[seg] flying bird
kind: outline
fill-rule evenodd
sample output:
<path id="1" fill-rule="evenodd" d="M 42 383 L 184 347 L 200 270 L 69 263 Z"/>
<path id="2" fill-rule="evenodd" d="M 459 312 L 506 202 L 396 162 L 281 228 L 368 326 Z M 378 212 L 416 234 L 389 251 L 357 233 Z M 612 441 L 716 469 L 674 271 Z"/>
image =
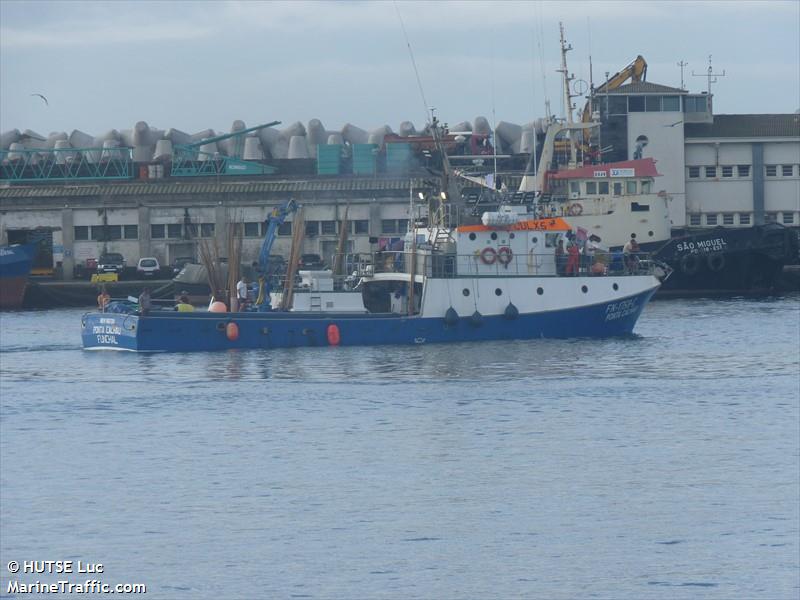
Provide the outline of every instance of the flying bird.
<path id="1" fill-rule="evenodd" d="M 41 98 L 45 103 L 49 108 L 49 103 L 47 99 L 44 95 L 37 93 L 32 93 L 31 96 L 37 96 Z"/>

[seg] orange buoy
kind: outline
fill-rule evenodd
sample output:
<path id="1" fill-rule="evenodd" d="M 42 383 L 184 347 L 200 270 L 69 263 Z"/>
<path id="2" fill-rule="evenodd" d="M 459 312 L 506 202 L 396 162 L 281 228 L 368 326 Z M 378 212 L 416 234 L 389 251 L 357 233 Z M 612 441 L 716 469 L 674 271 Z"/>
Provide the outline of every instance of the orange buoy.
<path id="1" fill-rule="evenodd" d="M 209 308 L 209 312 L 220 313 L 227 312 L 227 307 L 224 302 L 216 301 L 211 304 Z"/>
<path id="2" fill-rule="evenodd" d="M 227 338 L 231 341 L 236 341 L 239 336 L 239 329 L 237 324 L 233 322 L 229 322 L 226 327 L 226 334 Z"/>
<path id="3" fill-rule="evenodd" d="M 327 328 L 327 339 L 330 345 L 334 346 L 338 346 L 341 340 L 340 335 L 340 330 L 336 324 L 330 324 Z"/>

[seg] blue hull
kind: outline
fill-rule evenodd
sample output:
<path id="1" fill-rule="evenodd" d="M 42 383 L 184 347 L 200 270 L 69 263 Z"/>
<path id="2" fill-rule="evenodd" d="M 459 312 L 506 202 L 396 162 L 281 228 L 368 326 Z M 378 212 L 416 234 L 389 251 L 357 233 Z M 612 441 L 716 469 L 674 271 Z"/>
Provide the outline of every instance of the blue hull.
<path id="1" fill-rule="evenodd" d="M 28 278 L 31 271 L 33 259 L 36 251 L 36 245 L 29 244 L 25 245 L 4 246 L 0 247 L 0 309 L 12 309 L 21 307 Z"/>
<path id="2" fill-rule="evenodd" d="M 638 295 L 580 308 L 523 314 L 512 320 L 501 316 L 485 316 L 478 326 L 463 316 L 454 326 L 446 324 L 444 318 L 405 317 L 396 315 L 365 315 L 318 313 L 197 313 L 154 312 L 147 316 L 105 313 L 90 313 L 83 318 L 83 348 L 153 352 L 179 352 L 242 349 L 329 346 L 328 326 L 337 325 L 341 346 L 411 344 L 546 338 L 599 337 L 630 335 L 641 312 L 656 290 L 652 289 Z M 227 337 L 228 323 L 236 323 L 239 337 L 233 341 Z"/>

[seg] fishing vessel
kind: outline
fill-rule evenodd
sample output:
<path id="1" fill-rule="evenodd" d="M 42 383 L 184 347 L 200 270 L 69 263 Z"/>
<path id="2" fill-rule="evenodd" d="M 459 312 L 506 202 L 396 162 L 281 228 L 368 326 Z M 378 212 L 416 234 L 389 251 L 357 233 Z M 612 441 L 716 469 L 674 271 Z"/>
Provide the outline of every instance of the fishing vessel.
<path id="1" fill-rule="evenodd" d="M 500 213 L 486 214 L 481 224 L 411 228 L 402 251 L 377 253 L 363 272 L 338 279 L 334 276 L 317 277 L 311 286 L 298 292 L 300 309 L 273 310 L 268 307 L 242 312 L 179 312 L 164 310 L 89 313 L 82 320 L 82 342 L 86 350 L 123 350 L 145 352 L 179 352 L 255 348 L 397 344 L 419 344 L 522 339 L 619 336 L 630 334 L 644 307 L 660 285 L 652 264 L 642 260 L 633 270 L 615 271 L 612 264 L 605 265 L 601 274 L 591 274 L 591 267 L 562 265 L 557 250 L 572 227 L 562 218 L 519 220 Z"/>
<path id="2" fill-rule="evenodd" d="M 0 246 L 0 309 L 16 309 L 22 306 L 26 287 L 31 270 L 36 248 L 34 244 Z"/>

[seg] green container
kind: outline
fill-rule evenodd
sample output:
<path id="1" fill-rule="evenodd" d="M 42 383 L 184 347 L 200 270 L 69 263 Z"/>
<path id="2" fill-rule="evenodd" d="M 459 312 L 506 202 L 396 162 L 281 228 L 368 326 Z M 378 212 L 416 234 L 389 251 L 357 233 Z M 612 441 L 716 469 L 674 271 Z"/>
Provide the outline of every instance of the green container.
<path id="1" fill-rule="evenodd" d="M 341 173 L 341 165 L 342 145 L 338 144 L 333 144 L 329 145 L 317 145 L 317 173 L 320 175 L 337 175 Z"/>
<path id="2" fill-rule="evenodd" d="M 353 144 L 353 173 L 357 175 L 371 175 L 376 173 L 377 155 L 378 144 Z"/>

